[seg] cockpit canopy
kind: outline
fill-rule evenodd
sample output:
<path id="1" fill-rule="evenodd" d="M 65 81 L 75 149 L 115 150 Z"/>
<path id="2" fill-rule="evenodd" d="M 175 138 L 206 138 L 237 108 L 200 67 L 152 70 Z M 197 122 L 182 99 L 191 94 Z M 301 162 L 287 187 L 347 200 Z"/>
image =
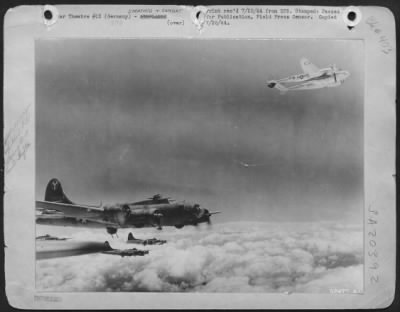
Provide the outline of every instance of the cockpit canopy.
<path id="1" fill-rule="evenodd" d="M 196 203 L 194 204 L 189 203 L 185 203 L 183 204 L 183 208 L 185 211 L 192 212 L 198 214 L 202 211 L 201 210 L 200 205 Z"/>

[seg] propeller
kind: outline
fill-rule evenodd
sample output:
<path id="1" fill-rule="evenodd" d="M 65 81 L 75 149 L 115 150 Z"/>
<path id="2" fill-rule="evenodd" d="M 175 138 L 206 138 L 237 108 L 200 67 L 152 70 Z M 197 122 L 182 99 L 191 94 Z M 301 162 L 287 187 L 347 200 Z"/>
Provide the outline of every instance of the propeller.
<path id="1" fill-rule="evenodd" d="M 208 211 L 208 214 L 206 216 L 206 221 L 208 230 L 212 229 L 212 225 L 211 218 L 210 219 L 211 215 Z"/>
<path id="2" fill-rule="evenodd" d="M 208 209 L 204 209 L 204 212 L 203 217 L 207 224 L 210 225 L 211 225 L 211 221 L 210 217 L 211 215 Z"/>
<path id="3" fill-rule="evenodd" d="M 213 212 L 209 212 L 208 208 L 207 210 L 206 208 L 204 211 L 204 217 L 208 225 L 212 225 L 211 218 L 212 215 L 217 214 L 222 212 L 219 211 Z"/>
<path id="4" fill-rule="evenodd" d="M 157 225 L 157 229 L 160 230 L 162 230 L 161 220 L 163 216 L 164 215 L 158 212 L 154 212 L 153 215 L 153 216 L 155 219 Z"/>

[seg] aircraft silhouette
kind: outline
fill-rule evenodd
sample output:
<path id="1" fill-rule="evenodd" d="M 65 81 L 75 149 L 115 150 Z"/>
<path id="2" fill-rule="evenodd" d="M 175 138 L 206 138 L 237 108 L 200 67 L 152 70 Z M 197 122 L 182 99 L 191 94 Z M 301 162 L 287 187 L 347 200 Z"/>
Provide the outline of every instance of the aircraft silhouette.
<path id="1" fill-rule="evenodd" d="M 184 202 L 176 202 L 172 203 L 168 198 L 164 198 L 160 195 L 153 196 L 152 198 L 140 202 L 93 206 L 73 203 L 65 194 L 59 180 L 53 178 L 48 183 L 46 188 L 44 201 L 36 201 L 36 209 L 41 213 L 36 216 L 36 223 L 49 225 L 105 228 L 110 235 L 116 234 L 119 228 L 129 228 L 156 227 L 161 230 L 163 226 L 174 226 L 177 228 L 181 228 L 186 225 L 196 225 L 200 223 L 211 223 L 211 216 L 220 212 L 210 212 L 206 208 L 201 208 L 199 204 L 195 204 Z"/>
<path id="2" fill-rule="evenodd" d="M 302 58 L 300 62 L 301 68 L 302 66 L 303 73 L 276 80 L 267 81 L 270 88 L 275 88 L 279 90 L 283 94 L 288 91 L 305 90 L 314 89 L 318 89 L 326 87 L 336 87 L 341 85 L 350 75 L 349 71 L 342 70 L 333 65 L 320 69 L 309 61 L 308 59 Z M 291 83 L 300 83 L 289 86 L 287 85 Z"/>
<path id="3" fill-rule="evenodd" d="M 148 245 L 161 245 L 166 243 L 168 241 L 164 240 L 160 240 L 155 238 L 147 239 L 139 239 L 134 237 L 132 233 L 129 233 L 128 236 L 127 243 L 136 244 L 140 244 L 145 246 Z"/>
<path id="4" fill-rule="evenodd" d="M 106 245 L 108 250 L 102 251 L 100 253 L 114 255 L 118 255 L 122 257 L 129 256 L 143 256 L 149 253 L 149 251 L 147 250 L 140 250 L 135 248 L 129 249 L 115 249 L 110 246 L 108 242 L 105 242 Z"/>

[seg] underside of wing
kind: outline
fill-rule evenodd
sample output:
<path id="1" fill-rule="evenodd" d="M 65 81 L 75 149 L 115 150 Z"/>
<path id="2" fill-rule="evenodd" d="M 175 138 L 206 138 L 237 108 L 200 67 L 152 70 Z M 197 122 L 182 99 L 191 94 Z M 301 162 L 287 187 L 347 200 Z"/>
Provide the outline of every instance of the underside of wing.
<path id="1" fill-rule="evenodd" d="M 307 58 L 302 58 L 301 61 L 300 61 L 303 72 L 310 75 L 315 73 L 319 71 L 319 68 L 308 60 Z"/>
<path id="2" fill-rule="evenodd" d="M 97 219 L 101 220 L 104 212 L 103 208 L 81 205 L 74 204 L 60 203 L 45 201 L 36 201 L 36 209 L 41 210 L 56 211 L 61 212 L 67 217 L 81 218 L 90 219 Z"/>
<path id="3" fill-rule="evenodd" d="M 305 90 L 316 89 L 321 88 L 321 86 L 316 84 L 312 82 L 308 82 L 308 83 L 299 84 L 294 86 L 289 87 L 288 90 L 294 91 L 295 90 Z"/>
<path id="4" fill-rule="evenodd" d="M 121 255 L 121 251 L 117 250 L 106 250 L 108 251 L 103 251 L 103 253 L 108 254 L 110 254 Z"/>

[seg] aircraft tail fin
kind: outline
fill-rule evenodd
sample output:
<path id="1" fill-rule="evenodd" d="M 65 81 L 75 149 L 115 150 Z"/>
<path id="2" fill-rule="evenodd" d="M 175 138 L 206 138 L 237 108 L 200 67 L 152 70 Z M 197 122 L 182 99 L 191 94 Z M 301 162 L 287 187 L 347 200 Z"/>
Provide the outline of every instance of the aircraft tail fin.
<path id="1" fill-rule="evenodd" d="M 105 241 L 104 244 L 104 250 L 112 250 L 113 249 L 110 245 L 108 241 Z"/>
<path id="2" fill-rule="evenodd" d="M 134 237 L 132 233 L 130 232 L 128 235 L 128 240 L 134 240 Z"/>
<path id="3" fill-rule="evenodd" d="M 70 200 L 68 198 L 64 193 L 60 182 L 58 179 L 53 178 L 48 182 L 45 193 L 45 196 L 44 201 L 55 202 L 70 204 L 74 203 Z"/>

